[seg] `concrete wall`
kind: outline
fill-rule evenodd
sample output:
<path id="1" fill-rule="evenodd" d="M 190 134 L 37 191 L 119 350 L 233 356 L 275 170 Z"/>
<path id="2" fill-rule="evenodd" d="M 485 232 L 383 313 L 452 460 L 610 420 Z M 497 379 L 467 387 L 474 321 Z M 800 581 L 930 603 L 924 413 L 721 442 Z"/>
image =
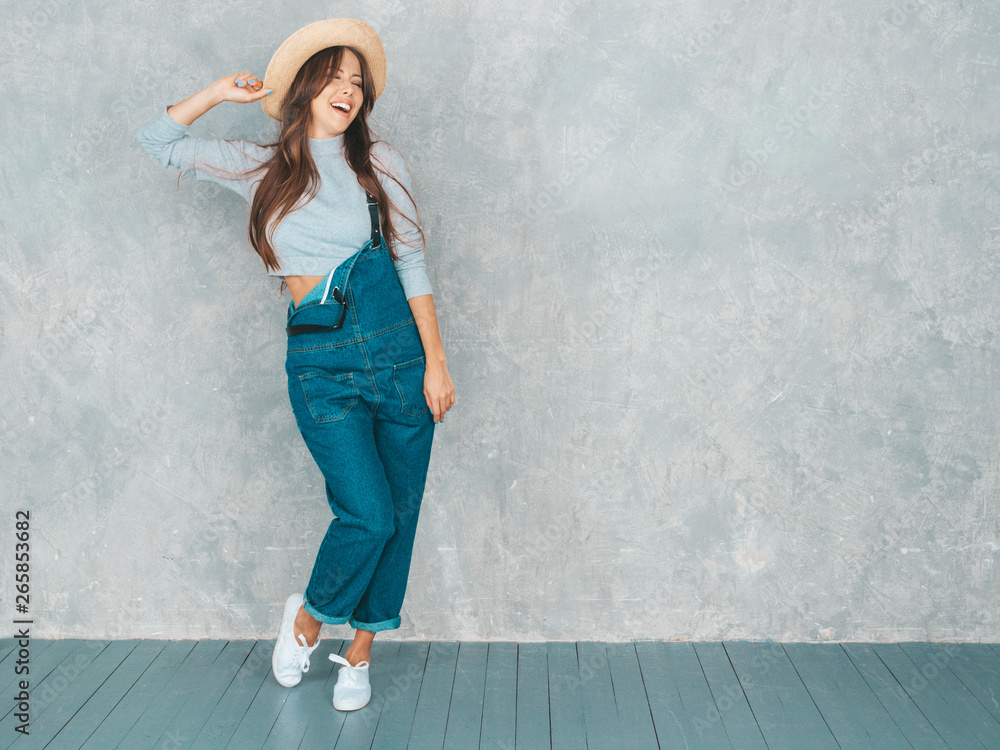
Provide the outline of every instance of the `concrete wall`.
<path id="1" fill-rule="evenodd" d="M 365 17 L 381 32 L 388 54 L 388 87 L 374 110 L 382 132 L 409 160 L 429 242 L 428 265 L 458 403 L 437 433 L 400 629 L 381 637 L 413 639 L 564 639 L 998 640 L 998 615 L 998 194 L 998 12 L 996 4 L 927 0 L 597 2 L 593 0 L 277 3 L 200 0 L 160 4 L 6 1 L 0 33 L 5 115 L 0 122 L 0 287 L 3 297 L 0 400 L 3 600 L 13 592 L 14 510 L 31 511 L 31 609 L 37 637 L 273 638 L 283 600 L 304 587 L 330 515 L 319 475 L 291 416 L 283 367 L 286 303 L 245 239 L 248 206 L 232 193 L 164 169 L 136 145 L 135 130 L 162 109 L 231 72 L 263 72 L 277 44 L 304 24 L 329 16 Z M 196 136 L 268 139 L 275 125 L 258 107 L 223 104 L 193 125 Z"/>

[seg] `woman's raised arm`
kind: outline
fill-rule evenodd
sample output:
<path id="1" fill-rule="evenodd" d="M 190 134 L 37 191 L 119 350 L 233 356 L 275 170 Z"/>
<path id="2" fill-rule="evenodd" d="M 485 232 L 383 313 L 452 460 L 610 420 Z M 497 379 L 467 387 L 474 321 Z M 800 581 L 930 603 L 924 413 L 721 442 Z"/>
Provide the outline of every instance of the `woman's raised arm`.
<path id="1" fill-rule="evenodd" d="M 249 103 L 259 100 L 268 94 L 260 80 L 247 72 L 220 79 L 201 91 L 176 104 L 161 110 L 155 117 L 140 128 L 135 137 L 143 149 L 164 166 L 178 168 L 181 172 L 194 171 L 197 179 L 212 181 L 236 192 L 249 203 L 251 199 L 251 184 L 256 177 L 243 173 L 268 159 L 272 152 L 249 140 L 209 139 L 194 137 L 188 134 L 191 123 L 218 103 L 225 101 Z"/>

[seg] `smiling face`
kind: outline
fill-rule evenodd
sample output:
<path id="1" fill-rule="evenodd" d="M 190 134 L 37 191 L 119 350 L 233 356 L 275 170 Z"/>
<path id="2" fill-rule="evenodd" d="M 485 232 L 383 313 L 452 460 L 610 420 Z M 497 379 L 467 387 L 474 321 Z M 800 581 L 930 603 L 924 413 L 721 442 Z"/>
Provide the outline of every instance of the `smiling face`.
<path id="1" fill-rule="evenodd" d="M 311 101 L 308 137 L 316 139 L 333 137 L 343 134 L 357 115 L 363 102 L 363 83 L 361 63 L 356 54 L 350 49 L 344 49 L 339 68 L 334 74 L 334 79 Z"/>

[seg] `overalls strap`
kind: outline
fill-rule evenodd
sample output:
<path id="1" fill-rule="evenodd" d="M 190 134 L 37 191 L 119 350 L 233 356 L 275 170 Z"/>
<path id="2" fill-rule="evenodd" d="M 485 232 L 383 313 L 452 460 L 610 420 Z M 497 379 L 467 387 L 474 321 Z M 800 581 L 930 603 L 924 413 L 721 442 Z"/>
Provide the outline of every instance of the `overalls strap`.
<path id="1" fill-rule="evenodd" d="M 368 206 L 370 214 L 371 226 L 371 233 L 372 249 L 381 245 L 381 239 L 379 215 L 377 202 L 371 194 L 366 193 Z"/>
<path id="2" fill-rule="evenodd" d="M 341 315 L 337 324 L 333 326 L 326 326 L 311 324 L 306 324 L 287 326 L 286 331 L 289 337 L 301 334 L 327 331 L 340 329 L 346 317 L 347 302 L 341 291 L 341 287 L 346 288 L 347 277 L 361 251 L 353 255 L 349 262 L 331 272 L 320 304 L 324 304 L 329 293 L 333 278 L 338 269 L 342 272 L 339 284 L 333 287 L 332 295 L 335 301 L 343 306 Z M 371 224 L 371 248 L 379 247 L 382 241 L 381 237 L 378 206 L 377 202 L 371 194 L 366 192 Z"/>

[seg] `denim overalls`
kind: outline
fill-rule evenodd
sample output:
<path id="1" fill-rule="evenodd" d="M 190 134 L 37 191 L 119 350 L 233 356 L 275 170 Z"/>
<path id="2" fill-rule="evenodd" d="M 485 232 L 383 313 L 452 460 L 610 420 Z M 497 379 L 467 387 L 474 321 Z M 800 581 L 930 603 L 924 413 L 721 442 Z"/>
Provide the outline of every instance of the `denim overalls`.
<path id="1" fill-rule="evenodd" d="M 302 605 L 317 621 L 376 632 L 399 628 L 415 532 L 428 469 L 435 423 L 423 393 L 425 358 L 421 339 L 384 239 L 380 237 L 377 206 L 369 194 L 373 238 L 308 293 L 297 306 L 289 303 L 286 366 L 290 402 L 302 437 L 325 478 L 327 499 L 335 516 L 321 542 Z"/>

